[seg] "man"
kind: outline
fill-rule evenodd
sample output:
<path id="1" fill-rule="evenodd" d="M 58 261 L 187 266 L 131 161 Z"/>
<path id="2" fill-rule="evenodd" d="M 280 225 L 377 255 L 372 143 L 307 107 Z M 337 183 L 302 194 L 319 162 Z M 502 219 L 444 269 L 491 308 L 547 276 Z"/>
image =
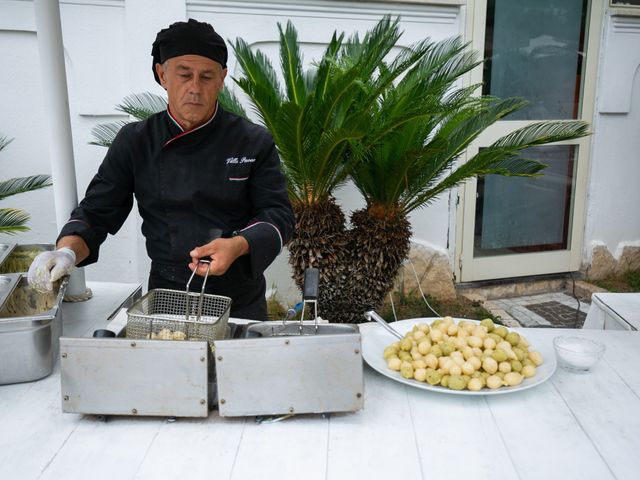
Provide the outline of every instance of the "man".
<path id="1" fill-rule="evenodd" d="M 126 125 L 119 132 L 79 206 L 75 209 L 58 237 L 56 251 L 42 253 L 31 265 L 28 278 L 34 289 L 52 289 L 51 282 L 71 272 L 74 265 L 83 266 L 98 261 L 99 247 L 108 233 L 115 234 L 128 216 L 135 196 L 143 222 L 142 231 L 152 263 L 148 287 L 184 290 L 194 268 L 199 276 L 190 289 L 200 289 L 203 276 L 209 268 L 206 292 L 232 297 L 231 316 L 267 320 L 264 271 L 292 236 L 294 219 L 273 140 L 266 130 L 222 109 L 217 101 L 226 75 L 227 47 L 211 25 L 191 20 L 178 22 L 159 32 L 152 48 L 154 78 L 168 93 L 168 109 L 143 121 Z M 205 258 L 211 258 L 210 267 L 197 261 Z"/>

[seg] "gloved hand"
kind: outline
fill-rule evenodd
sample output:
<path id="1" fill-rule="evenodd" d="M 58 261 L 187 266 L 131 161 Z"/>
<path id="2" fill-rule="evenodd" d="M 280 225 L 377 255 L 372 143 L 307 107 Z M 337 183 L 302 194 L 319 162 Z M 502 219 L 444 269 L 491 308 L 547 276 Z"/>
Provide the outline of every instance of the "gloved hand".
<path id="1" fill-rule="evenodd" d="M 70 274 L 75 265 L 76 256 L 73 250 L 66 247 L 51 251 L 46 251 L 41 253 L 35 258 L 30 267 L 28 273 L 28 282 L 31 287 L 38 291 L 42 292 L 53 291 L 53 282 L 64 276 Z"/>

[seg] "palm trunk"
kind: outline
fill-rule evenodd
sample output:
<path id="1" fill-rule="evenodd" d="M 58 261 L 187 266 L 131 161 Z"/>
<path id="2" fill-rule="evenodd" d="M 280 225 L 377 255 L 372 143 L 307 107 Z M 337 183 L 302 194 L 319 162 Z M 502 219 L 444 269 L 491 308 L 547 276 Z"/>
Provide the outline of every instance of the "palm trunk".
<path id="1" fill-rule="evenodd" d="M 358 323 L 364 321 L 363 313 L 368 310 L 379 308 L 393 286 L 394 280 L 402 263 L 409 253 L 411 232 L 410 224 L 405 214 L 398 212 L 388 213 L 374 206 L 353 212 L 351 219 L 352 228 L 349 232 L 349 242 L 347 252 L 347 269 L 346 282 L 340 289 L 342 298 L 340 299 L 338 308 L 341 312 L 336 321 L 350 323 Z"/>
<path id="2" fill-rule="evenodd" d="M 297 286 L 303 290 L 304 270 L 309 267 L 319 268 L 320 273 L 318 307 L 319 315 L 333 322 L 336 314 L 335 305 L 335 299 L 340 298 L 341 280 L 344 274 L 347 241 L 345 223 L 345 216 L 333 197 L 329 197 L 325 200 L 311 205 L 293 204 L 296 221 L 294 236 L 287 246 L 290 252 L 289 262 L 293 268 L 293 278 Z"/>

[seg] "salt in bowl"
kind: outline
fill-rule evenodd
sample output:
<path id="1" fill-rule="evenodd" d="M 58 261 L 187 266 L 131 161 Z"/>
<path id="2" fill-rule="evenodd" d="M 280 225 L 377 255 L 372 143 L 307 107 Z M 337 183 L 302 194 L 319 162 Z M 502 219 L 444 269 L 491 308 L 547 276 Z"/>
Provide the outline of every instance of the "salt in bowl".
<path id="1" fill-rule="evenodd" d="M 598 342 L 586 338 L 571 336 L 560 336 L 554 338 L 553 342 L 558 362 L 561 367 L 567 370 L 581 373 L 586 372 L 601 359 L 605 351 L 605 346 Z"/>

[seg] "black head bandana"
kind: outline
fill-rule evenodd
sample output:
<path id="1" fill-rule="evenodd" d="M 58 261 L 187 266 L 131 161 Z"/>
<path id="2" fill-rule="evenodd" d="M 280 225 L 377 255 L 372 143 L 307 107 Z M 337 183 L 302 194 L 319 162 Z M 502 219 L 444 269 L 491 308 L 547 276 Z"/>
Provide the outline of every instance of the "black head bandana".
<path id="1" fill-rule="evenodd" d="M 223 68 L 227 67 L 228 52 L 224 40 L 218 35 L 210 24 L 190 19 L 186 22 L 176 22 L 159 32 L 153 44 L 151 53 L 153 58 L 152 69 L 156 82 L 161 84 L 155 69 L 157 63 L 161 64 L 173 57 L 184 55 L 199 55 L 208 58 L 221 64 Z"/>

